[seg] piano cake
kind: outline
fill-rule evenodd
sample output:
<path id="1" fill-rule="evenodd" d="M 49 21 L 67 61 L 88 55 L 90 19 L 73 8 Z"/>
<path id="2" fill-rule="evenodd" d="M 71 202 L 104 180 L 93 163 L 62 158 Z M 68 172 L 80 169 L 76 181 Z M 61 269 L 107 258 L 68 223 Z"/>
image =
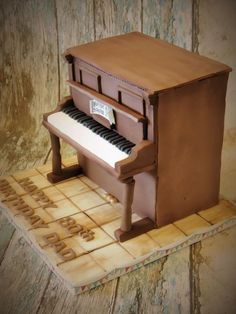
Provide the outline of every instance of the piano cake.
<path id="1" fill-rule="evenodd" d="M 217 204 L 219 199 L 219 185 L 224 122 L 225 100 L 228 76 L 231 70 L 228 66 L 178 47 L 140 33 L 134 32 L 97 41 L 68 49 L 65 53 L 65 58 L 68 62 L 70 95 L 62 100 L 53 112 L 45 114 L 43 123 L 50 133 L 52 149 L 52 172 L 47 175 L 50 182 L 57 182 L 79 174 L 82 172 L 122 203 L 123 209 L 120 228 L 114 232 L 118 241 L 124 241 L 154 228 L 166 225 L 184 217 Z M 78 165 L 66 168 L 61 168 L 60 137 L 77 150 L 79 158 Z M 132 223 L 131 215 L 134 210 L 142 219 Z"/>

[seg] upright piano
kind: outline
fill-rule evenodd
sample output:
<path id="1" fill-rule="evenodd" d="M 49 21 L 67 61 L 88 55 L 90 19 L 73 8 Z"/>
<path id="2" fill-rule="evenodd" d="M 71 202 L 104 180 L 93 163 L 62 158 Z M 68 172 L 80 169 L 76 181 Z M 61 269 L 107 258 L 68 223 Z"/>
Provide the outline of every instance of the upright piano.
<path id="1" fill-rule="evenodd" d="M 45 114 L 43 123 L 50 133 L 52 148 L 52 172 L 47 175 L 50 182 L 57 182 L 82 173 L 89 177 L 105 190 L 116 197 L 123 205 L 121 227 L 114 233 L 119 241 L 124 241 L 149 230 L 155 226 L 160 227 L 218 203 L 222 143 L 223 137 L 225 102 L 228 75 L 231 69 L 225 65 L 178 47 L 137 32 L 134 32 L 97 41 L 67 49 L 64 56 L 68 63 L 70 95 L 62 100 L 53 112 Z M 66 168 L 61 168 L 60 137 L 78 150 L 79 160 L 78 165 Z M 141 217 L 140 221 L 132 222 L 132 210 Z"/>

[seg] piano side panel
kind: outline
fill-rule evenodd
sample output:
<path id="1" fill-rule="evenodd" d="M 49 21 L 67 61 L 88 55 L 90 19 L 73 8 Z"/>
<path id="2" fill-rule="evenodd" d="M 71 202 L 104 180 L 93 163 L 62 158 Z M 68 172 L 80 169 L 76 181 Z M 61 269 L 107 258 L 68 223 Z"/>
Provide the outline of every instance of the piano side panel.
<path id="1" fill-rule="evenodd" d="M 162 226 L 206 208 L 210 207 L 218 203 L 221 159 L 221 153 L 223 138 L 225 98 L 228 74 L 223 74 L 199 81 L 183 87 L 171 90 L 159 96 L 158 115 L 158 179 L 157 202 L 157 222 L 158 226 Z"/>

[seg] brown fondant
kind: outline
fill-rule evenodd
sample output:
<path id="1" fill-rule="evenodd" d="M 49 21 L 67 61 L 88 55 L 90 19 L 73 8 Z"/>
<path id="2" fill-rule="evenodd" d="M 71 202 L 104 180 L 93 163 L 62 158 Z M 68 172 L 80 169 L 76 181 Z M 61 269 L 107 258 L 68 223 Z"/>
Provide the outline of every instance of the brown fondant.
<path id="1" fill-rule="evenodd" d="M 223 136 L 225 97 L 228 74 L 222 74 L 217 76 L 200 81 L 177 89 L 173 89 L 167 93 L 160 95 L 158 109 L 158 169 L 157 173 L 158 177 L 157 202 L 157 225 L 161 226 L 203 209 L 210 207 L 218 203 L 219 193 L 221 154 Z"/>
<path id="2" fill-rule="evenodd" d="M 142 219 L 133 223 L 132 226 L 132 227 L 128 232 L 123 230 L 120 228 L 115 231 L 115 235 L 117 240 L 121 242 L 123 242 L 133 238 L 137 236 L 147 232 L 155 228 L 156 227 L 154 222 L 148 218 L 143 218 L 145 219 Z"/>
<path id="3" fill-rule="evenodd" d="M 172 222 L 218 202 L 221 149 L 222 145 L 225 98 L 228 73 L 231 69 L 225 65 L 139 33 L 131 33 L 68 49 L 66 53 L 69 64 L 70 91 L 72 96 L 63 100 L 55 111 L 59 110 L 73 102 L 80 109 L 90 116 L 89 100 L 95 99 L 113 108 L 115 115 L 117 132 L 136 144 L 128 158 L 116 163 L 115 168 L 111 167 L 95 155 L 89 152 L 47 122 L 48 114 L 44 115 L 44 124 L 51 133 L 53 156 L 53 171 L 48 178 L 53 182 L 59 181 L 83 170 L 85 174 L 118 199 L 124 206 L 121 229 L 116 232 L 117 238 L 122 241 L 144 232 L 141 226 L 148 228 L 154 224 L 161 226 Z M 62 138 L 78 151 L 81 167 L 74 172 L 61 168 L 60 145 L 58 138 Z M 142 217 L 146 217 L 143 222 L 131 224 L 131 208 Z M 104 119 L 94 116 L 102 124 L 109 127 Z"/>
<path id="4" fill-rule="evenodd" d="M 127 34 L 100 40 L 95 42 L 71 48 L 66 51 L 65 55 L 70 54 L 76 58 L 80 59 L 97 68 L 111 75 L 135 85 L 146 90 L 151 94 L 183 85 L 188 84 L 193 81 L 208 77 L 219 73 L 231 71 L 229 67 L 218 62 L 190 52 L 186 50 L 168 43 L 137 32 Z"/>
<path id="5" fill-rule="evenodd" d="M 76 176 L 82 173 L 83 172 L 82 168 L 78 165 L 72 165 L 72 166 L 64 168 L 62 170 L 60 174 L 56 174 L 52 172 L 47 174 L 47 179 L 52 183 L 56 183 L 65 180 L 74 176 Z"/>

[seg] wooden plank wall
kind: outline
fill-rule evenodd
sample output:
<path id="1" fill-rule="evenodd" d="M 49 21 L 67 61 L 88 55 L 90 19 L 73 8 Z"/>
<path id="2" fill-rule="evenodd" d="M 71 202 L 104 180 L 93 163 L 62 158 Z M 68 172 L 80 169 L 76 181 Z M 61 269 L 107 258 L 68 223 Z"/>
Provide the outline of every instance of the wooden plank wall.
<path id="1" fill-rule="evenodd" d="M 42 113 L 53 108 L 58 98 L 58 71 L 57 62 L 58 54 L 56 37 L 57 37 L 55 10 L 54 2 L 46 0 L 25 1 L 11 0 L 11 1 L 0 1 L 0 45 L 1 49 L 0 56 L 0 142 L 1 151 L 0 156 L 0 173 L 5 173 L 16 170 L 34 166 L 34 162 L 39 163 L 43 161 L 49 148 L 48 138 L 46 132 L 41 125 L 41 121 Z"/>
<path id="2" fill-rule="evenodd" d="M 137 30 L 168 41 L 191 50 L 194 45 L 192 41 L 193 28 L 193 11 L 195 0 L 84 0 L 36 0 L 32 1 L 24 0 L 0 1 L 0 3 L 0 138 L 0 174 L 11 173 L 21 169 L 30 168 L 43 163 L 49 154 L 49 138 L 47 133 L 41 125 L 42 114 L 53 109 L 60 98 L 68 94 L 68 89 L 66 85 L 67 73 L 66 65 L 61 55 L 67 47 L 88 42 L 105 37 Z"/>

